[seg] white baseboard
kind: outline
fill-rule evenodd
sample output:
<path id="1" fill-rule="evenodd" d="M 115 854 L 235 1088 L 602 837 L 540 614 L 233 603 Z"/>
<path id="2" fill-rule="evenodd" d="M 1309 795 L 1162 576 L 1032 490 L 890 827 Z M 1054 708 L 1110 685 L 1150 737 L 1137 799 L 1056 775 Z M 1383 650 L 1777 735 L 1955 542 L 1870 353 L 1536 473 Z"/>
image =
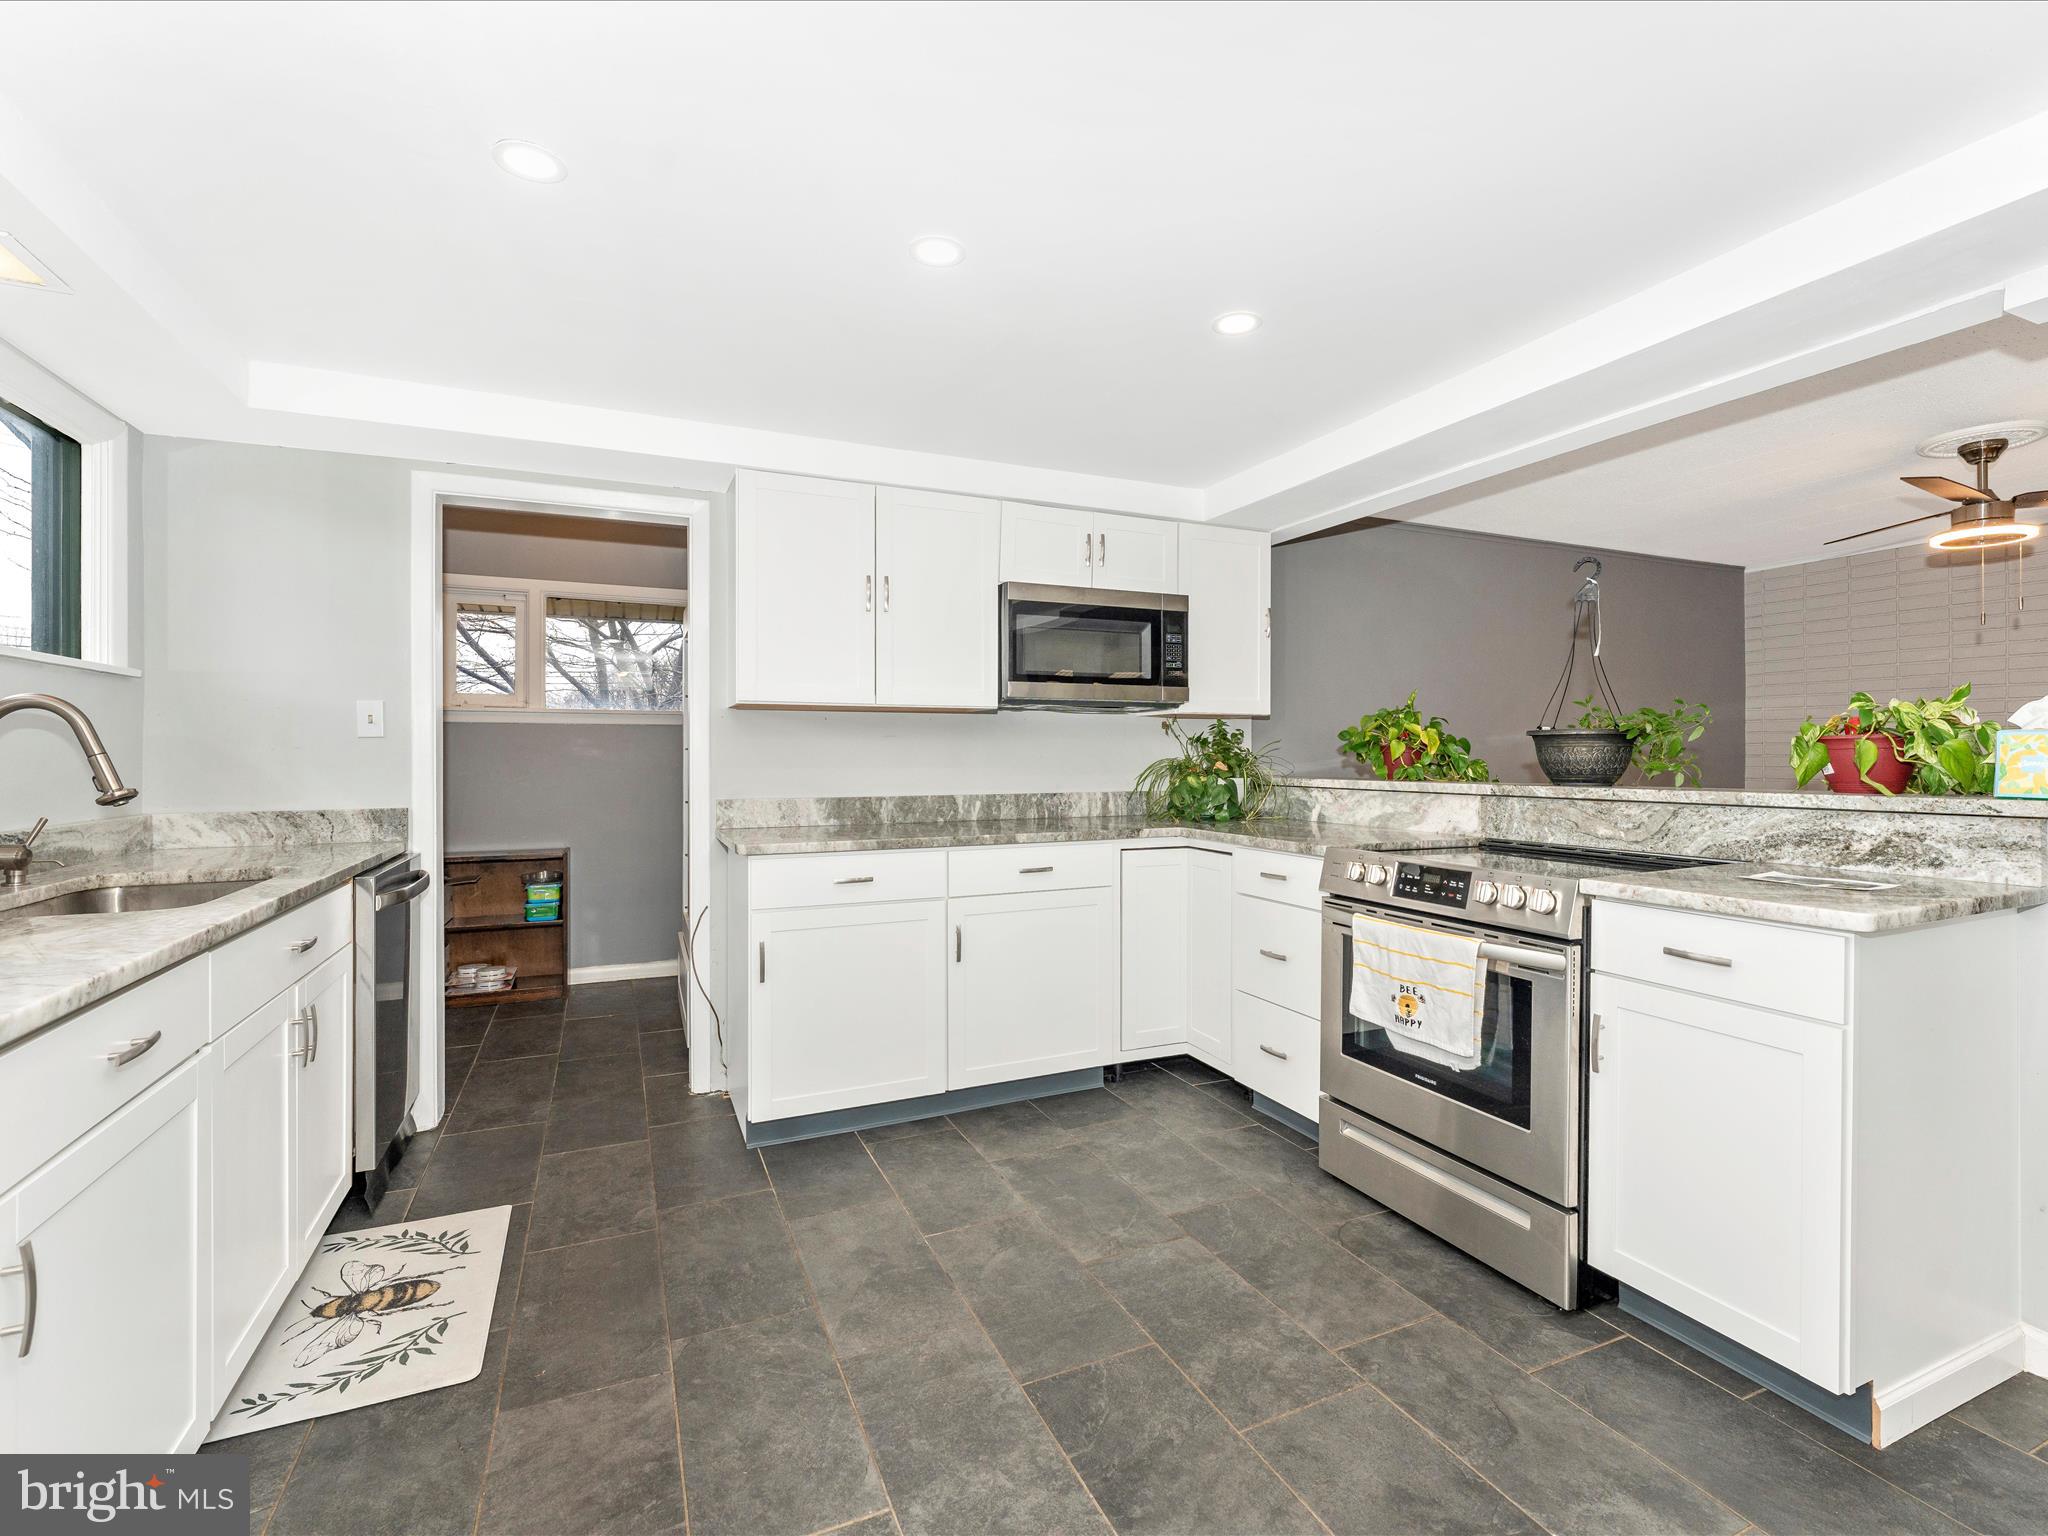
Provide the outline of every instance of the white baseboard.
<path id="1" fill-rule="evenodd" d="M 2039 1376 L 2048 1376 L 2048 1329 L 2032 1324 L 2023 1324 L 2024 1369 L 2029 1373 Z"/>
<path id="2" fill-rule="evenodd" d="M 578 967 L 571 967 L 567 974 L 568 984 L 572 986 L 601 982 L 680 976 L 680 960 L 668 960 Z"/>
<path id="3" fill-rule="evenodd" d="M 1876 1391 L 1873 1444 L 1878 1448 L 1898 1443 L 1905 1436 L 2024 1370 L 2027 1350 L 2026 1328 L 2016 1324 L 1972 1345 L 1894 1385 Z"/>

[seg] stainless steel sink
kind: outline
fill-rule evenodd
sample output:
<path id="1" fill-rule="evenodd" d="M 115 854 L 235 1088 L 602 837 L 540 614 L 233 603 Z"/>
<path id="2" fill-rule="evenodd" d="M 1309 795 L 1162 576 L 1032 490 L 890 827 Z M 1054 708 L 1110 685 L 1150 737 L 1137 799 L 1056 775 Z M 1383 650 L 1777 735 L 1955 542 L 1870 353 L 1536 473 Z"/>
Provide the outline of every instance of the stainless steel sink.
<path id="1" fill-rule="evenodd" d="M 106 886 L 69 893 L 0 912 L 0 924 L 12 919 L 73 915 L 137 913 L 181 908 L 202 904 L 262 882 L 261 878 Z"/>

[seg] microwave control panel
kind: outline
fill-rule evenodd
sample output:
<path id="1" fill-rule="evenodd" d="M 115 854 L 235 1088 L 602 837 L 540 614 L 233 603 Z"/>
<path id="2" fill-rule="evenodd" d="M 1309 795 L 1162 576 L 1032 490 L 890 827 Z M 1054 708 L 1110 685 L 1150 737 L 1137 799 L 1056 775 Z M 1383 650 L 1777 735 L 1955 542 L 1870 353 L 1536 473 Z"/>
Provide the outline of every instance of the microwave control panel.
<path id="1" fill-rule="evenodd" d="M 1446 868 L 1404 862 L 1398 865 L 1393 894 L 1400 897 L 1439 906 L 1462 909 L 1468 905 L 1470 872 L 1464 869 Z"/>

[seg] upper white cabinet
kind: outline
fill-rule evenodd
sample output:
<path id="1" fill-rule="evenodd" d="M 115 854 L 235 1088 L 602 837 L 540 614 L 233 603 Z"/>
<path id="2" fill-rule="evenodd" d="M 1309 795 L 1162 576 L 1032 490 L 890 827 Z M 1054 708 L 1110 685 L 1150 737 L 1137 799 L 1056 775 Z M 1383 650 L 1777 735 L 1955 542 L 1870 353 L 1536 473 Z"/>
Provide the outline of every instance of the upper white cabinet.
<path id="1" fill-rule="evenodd" d="M 1146 592 L 1177 593 L 1182 591 L 1178 549 L 1178 524 L 1170 521 L 1099 513 L 1094 517 L 1095 559 L 1093 587 Z"/>
<path id="2" fill-rule="evenodd" d="M 1002 503 L 1001 581 L 1073 587 L 1156 592 L 1179 592 L 1179 526 L 1176 522 L 1014 502 Z"/>
<path id="3" fill-rule="evenodd" d="M 875 495 L 873 486 L 744 471 L 737 477 L 735 533 L 735 636 L 736 702 L 761 704 L 866 705 L 875 704 Z"/>
<path id="4" fill-rule="evenodd" d="M 998 503 L 980 498 L 882 487 L 876 491 L 875 563 L 880 590 L 876 627 L 876 703 L 894 708 L 993 709 L 997 704 L 999 515 Z"/>
<path id="5" fill-rule="evenodd" d="M 1177 529 L 1179 590 L 1189 598 L 1188 641 L 1190 696 L 1181 713 L 1223 716 L 1262 716 L 1271 714 L 1271 542 L 1263 531 L 1185 524 L 1168 526 Z"/>

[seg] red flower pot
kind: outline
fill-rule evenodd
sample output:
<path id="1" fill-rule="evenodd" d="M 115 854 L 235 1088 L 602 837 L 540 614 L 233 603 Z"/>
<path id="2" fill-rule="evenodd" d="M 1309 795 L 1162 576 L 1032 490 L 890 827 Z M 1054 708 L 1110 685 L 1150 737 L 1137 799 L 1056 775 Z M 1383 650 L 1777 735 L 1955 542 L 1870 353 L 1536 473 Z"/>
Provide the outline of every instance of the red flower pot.
<path id="1" fill-rule="evenodd" d="M 1417 760 L 1418 752 L 1413 746 L 1403 748 L 1398 754 L 1389 748 L 1383 749 L 1386 769 L 1385 777 L 1390 781 L 1394 779 L 1398 770 L 1411 765 Z"/>
<path id="2" fill-rule="evenodd" d="M 1876 744 L 1878 756 L 1867 774 L 1872 782 L 1895 794 L 1904 792 L 1913 775 L 1913 766 L 1900 758 L 1893 738 L 1882 734 L 1862 735 L 1846 734 L 1823 735 L 1820 739 L 1828 754 L 1830 766 L 1825 777 L 1830 789 L 1838 793 L 1876 793 L 1857 771 L 1856 746 L 1860 741 L 1869 740 Z"/>

